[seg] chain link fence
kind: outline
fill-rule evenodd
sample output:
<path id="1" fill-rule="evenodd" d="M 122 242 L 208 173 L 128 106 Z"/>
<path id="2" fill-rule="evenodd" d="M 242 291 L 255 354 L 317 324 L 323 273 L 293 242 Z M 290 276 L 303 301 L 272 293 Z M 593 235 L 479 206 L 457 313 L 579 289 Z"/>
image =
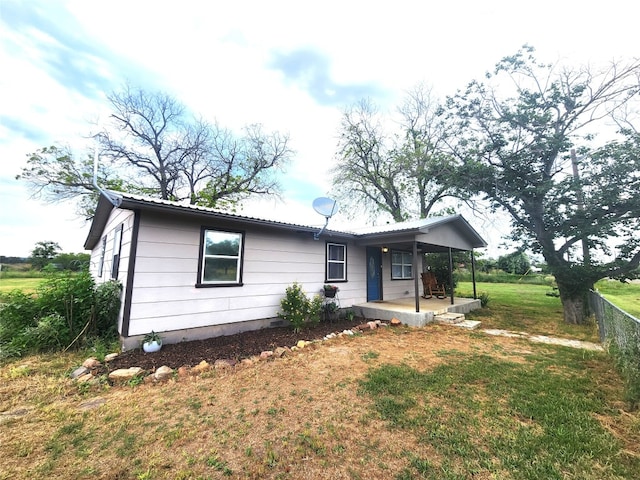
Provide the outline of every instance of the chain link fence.
<path id="1" fill-rule="evenodd" d="M 614 356 L 626 383 L 626 397 L 633 407 L 640 407 L 640 320 L 617 307 L 603 297 L 598 292 L 590 291 L 589 299 L 590 307 L 597 320 L 599 328 L 600 341 L 607 346 L 609 353 Z"/>

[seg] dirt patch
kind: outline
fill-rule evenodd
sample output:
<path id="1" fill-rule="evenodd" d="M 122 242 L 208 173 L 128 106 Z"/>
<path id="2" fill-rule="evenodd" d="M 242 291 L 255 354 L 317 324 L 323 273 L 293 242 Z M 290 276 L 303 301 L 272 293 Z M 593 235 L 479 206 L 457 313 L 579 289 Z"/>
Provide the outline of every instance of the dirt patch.
<path id="1" fill-rule="evenodd" d="M 328 334 L 349 329 L 363 323 L 363 319 L 357 318 L 351 321 L 345 320 L 333 322 L 322 322 L 315 326 L 306 328 L 297 334 L 289 327 L 268 328 L 231 335 L 216 337 L 204 340 L 191 341 L 165 345 L 160 351 L 153 353 L 146 353 L 140 349 L 125 352 L 108 363 L 109 370 L 137 366 L 147 370 L 153 370 L 164 365 L 176 369 L 182 366 L 195 366 L 204 360 L 211 364 L 219 359 L 230 359 L 239 360 L 257 355 L 264 351 L 273 350 L 278 347 L 293 346 L 300 340 L 312 341 L 321 339 Z"/>

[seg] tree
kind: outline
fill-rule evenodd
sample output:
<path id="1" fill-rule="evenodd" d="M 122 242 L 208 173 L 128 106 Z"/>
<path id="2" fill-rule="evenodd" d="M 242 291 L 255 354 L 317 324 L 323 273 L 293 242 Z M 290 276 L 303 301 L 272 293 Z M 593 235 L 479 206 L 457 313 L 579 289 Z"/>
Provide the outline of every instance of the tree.
<path id="1" fill-rule="evenodd" d="M 271 172 L 282 168 L 292 153 L 288 145 L 288 137 L 277 133 L 264 133 L 259 125 L 246 126 L 242 135 L 238 136 L 216 124 L 212 126 L 203 120 L 188 117 L 185 107 L 174 98 L 163 92 L 150 93 L 126 87 L 123 91 L 111 94 L 108 98 L 113 109 L 111 129 L 106 129 L 97 137 L 103 148 L 103 154 L 113 160 L 156 195 L 163 199 L 176 200 L 188 199 L 192 203 L 215 207 L 222 201 L 226 205 L 232 204 L 249 194 L 270 194 L 278 192 L 278 184 Z"/>
<path id="2" fill-rule="evenodd" d="M 275 174 L 283 168 L 292 155 L 288 137 L 277 132 L 264 132 L 259 125 L 248 125 L 240 136 L 228 130 L 188 115 L 187 109 L 174 98 L 162 92 L 149 93 L 143 90 L 127 87 L 108 96 L 112 111 L 110 120 L 103 130 L 95 136 L 101 148 L 101 160 L 98 172 L 98 184 L 104 188 L 134 193 L 171 200 L 183 200 L 209 207 L 231 207 L 250 194 L 277 194 L 279 187 Z M 43 148 L 29 155 L 27 164 L 17 178 L 29 182 L 33 195 L 50 201 L 77 200 L 80 212 L 87 218 L 92 217 L 98 195 L 93 185 L 93 168 L 94 152 L 84 156 L 73 152 L 67 147 L 54 146 Z"/>
<path id="3" fill-rule="evenodd" d="M 15 178 L 24 180 L 30 185 L 32 196 L 51 202 L 61 202 L 74 199 L 77 203 L 77 213 L 88 219 L 92 217 L 99 194 L 93 186 L 93 157 L 89 155 L 75 159 L 70 148 L 66 146 L 54 146 L 44 147 L 28 155 L 26 166 L 22 168 L 22 172 Z M 105 188 L 121 190 L 125 187 L 122 181 L 114 176 L 112 171 L 100 164 L 97 174 L 98 183 Z"/>
<path id="4" fill-rule="evenodd" d="M 31 262 L 33 267 L 39 270 L 43 268 L 53 259 L 57 256 L 61 249 L 61 248 L 57 242 L 49 241 L 43 241 L 41 242 L 37 242 L 31 253 Z"/>
<path id="5" fill-rule="evenodd" d="M 523 275 L 530 271 L 531 265 L 527 255 L 522 251 L 520 250 L 506 255 L 503 255 L 498 258 L 497 263 L 498 268 L 507 273 Z"/>
<path id="6" fill-rule="evenodd" d="M 640 258 L 640 242 L 638 235 L 640 221 L 640 136 L 631 128 L 620 129 L 613 140 L 596 142 L 595 132 L 607 130 L 607 124 L 629 108 L 640 92 L 640 61 L 635 61 L 624 65 L 613 63 L 607 69 L 596 71 L 586 67 L 573 69 L 541 64 L 533 57 L 533 48 L 526 46 L 515 55 L 504 58 L 487 77 L 486 83 L 472 81 L 466 90 L 448 99 L 448 111 L 458 119 L 459 131 L 455 142 L 450 143 L 452 151 L 464 164 L 462 182 L 491 201 L 494 209 L 502 208 L 510 214 L 513 227 L 512 238 L 543 256 L 558 285 L 566 323 L 583 324 L 588 313 L 587 293 L 597 280 L 607 277 L 623 280 L 637 277 Z M 572 173 L 572 149 L 577 149 L 582 161 L 575 156 L 576 173 Z M 583 242 L 587 249 L 581 256 L 577 249 Z"/>
<path id="7" fill-rule="evenodd" d="M 390 122 L 382 116 L 375 105 L 370 100 L 363 100 L 344 111 L 340 128 L 340 137 L 337 155 L 339 164 L 332 170 L 335 195 L 353 208 L 356 204 L 362 206 L 372 214 L 383 212 L 388 214 L 396 221 L 403 221 L 409 218 L 426 218 L 436 203 L 446 197 L 458 193 L 451 181 L 455 174 L 456 168 L 453 157 L 444 153 L 447 130 L 438 119 L 438 106 L 424 87 L 418 86 L 406 96 L 404 103 L 399 107 L 399 134 L 390 134 L 385 127 Z"/>

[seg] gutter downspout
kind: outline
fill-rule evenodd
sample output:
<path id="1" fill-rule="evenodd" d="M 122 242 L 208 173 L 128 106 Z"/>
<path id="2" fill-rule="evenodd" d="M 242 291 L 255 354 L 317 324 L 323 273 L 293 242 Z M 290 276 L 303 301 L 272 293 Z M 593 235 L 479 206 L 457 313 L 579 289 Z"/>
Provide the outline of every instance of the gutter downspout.
<path id="1" fill-rule="evenodd" d="M 99 186 L 97 181 L 98 165 L 98 152 L 96 147 L 94 155 L 93 184 L 97 191 L 98 191 L 116 208 L 120 206 L 122 201 L 121 198 L 116 197 L 111 195 L 110 193 L 103 189 Z"/>

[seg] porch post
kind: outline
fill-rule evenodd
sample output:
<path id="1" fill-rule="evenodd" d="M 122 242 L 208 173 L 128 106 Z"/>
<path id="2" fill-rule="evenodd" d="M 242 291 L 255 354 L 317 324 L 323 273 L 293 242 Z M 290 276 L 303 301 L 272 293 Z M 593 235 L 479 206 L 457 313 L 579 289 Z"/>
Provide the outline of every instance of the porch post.
<path id="1" fill-rule="evenodd" d="M 474 250 L 472 249 L 470 253 L 471 255 L 472 278 L 473 288 L 473 299 L 477 299 L 476 285 L 475 270 L 475 263 Z"/>
<path id="2" fill-rule="evenodd" d="M 450 294 L 451 301 L 451 305 L 454 305 L 454 291 L 453 270 L 453 264 L 452 251 L 451 247 L 448 248 L 449 254 L 449 276 L 450 286 L 451 296 Z"/>
<path id="3" fill-rule="evenodd" d="M 417 243 L 415 240 L 413 243 L 413 262 L 414 282 L 415 304 L 416 309 L 416 313 L 420 313 L 420 303 L 419 286 L 419 282 L 418 277 L 420 272 L 418 270 L 418 256 Z"/>

